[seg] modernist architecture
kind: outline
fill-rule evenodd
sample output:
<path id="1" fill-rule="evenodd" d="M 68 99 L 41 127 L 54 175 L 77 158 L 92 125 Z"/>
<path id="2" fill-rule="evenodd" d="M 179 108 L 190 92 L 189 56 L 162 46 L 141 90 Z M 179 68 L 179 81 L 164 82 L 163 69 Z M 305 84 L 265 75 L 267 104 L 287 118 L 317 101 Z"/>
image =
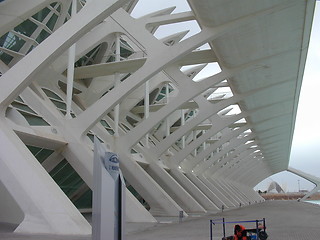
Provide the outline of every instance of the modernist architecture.
<path id="1" fill-rule="evenodd" d="M 287 169 L 288 165 L 299 96 L 310 36 L 315 1 L 311 0 L 186 0 L 187 11 L 176 11 L 174 7 L 161 9 L 138 18 L 131 15 L 140 4 L 137 0 L 28 0 L 1 0 L 0 5 L 0 190 L 0 221 L 17 224 L 16 232 L 71 234 L 90 234 L 92 228 L 80 212 L 90 211 L 92 206 L 93 158 L 93 137 L 97 136 L 109 150 L 118 154 L 127 186 L 126 204 L 128 222 L 153 222 L 156 216 L 173 216 L 206 213 L 237 206 L 258 203 L 264 200 L 252 189 L 256 184 L 273 174 Z M 189 32 L 184 28 L 189 24 L 198 30 Z"/>

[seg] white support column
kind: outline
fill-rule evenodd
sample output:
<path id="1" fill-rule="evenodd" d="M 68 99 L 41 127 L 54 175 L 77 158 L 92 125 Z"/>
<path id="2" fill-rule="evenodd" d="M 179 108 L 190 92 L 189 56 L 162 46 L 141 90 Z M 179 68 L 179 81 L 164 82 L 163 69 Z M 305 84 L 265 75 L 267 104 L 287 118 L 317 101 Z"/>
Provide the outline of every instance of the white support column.
<path id="1" fill-rule="evenodd" d="M 196 130 L 194 130 L 192 131 L 193 137 L 193 141 L 197 140 L 196 139 Z M 197 154 L 197 148 L 195 148 L 193 152 L 194 157 L 196 158 Z"/>
<path id="2" fill-rule="evenodd" d="M 66 158 L 71 165 L 76 171 L 79 175 L 86 183 L 90 188 L 94 184 L 92 183 L 93 165 L 93 154 L 91 149 L 82 141 L 74 137 L 74 133 L 73 129 L 65 128 L 63 119 L 58 116 L 53 115 L 50 111 L 50 107 L 47 106 L 46 103 L 39 98 L 28 88 L 23 92 L 23 97 L 26 102 L 37 112 L 41 111 L 43 116 L 53 122 L 57 129 L 63 129 L 63 131 L 58 130 L 58 134 L 65 134 L 65 140 L 69 143 L 64 149 L 60 149 L 59 153 L 62 155 L 62 158 Z M 127 216 L 127 221 L 132 222 L 154 222 L 155 220 L 147 210 L 137 201 L 135 197 L 130 196 L 127 190 L 126 199 L 126 203 L 128 207 Z M 56 162 L 57 161 L 52 162 L 51 159 L 51 154 L 46 161 L 42 163 L 48 170 L 52 169 Z M 103 132 L 100 132 L 98 127 L 94 129 L 95 133 L 99 134 L 104 142 L 108 142 L 112 138 L 105 139 L 103 133 L 106 134 L 103 128 Z M 55 157 L 55 152 L 52 157 Z M 61 190 L 61 194 L 66 195 L 62 192 Z M 138 174 L 141 175 L 140 171 Z M 58 161 L 60 159 L 55 159 Z"/>
<path id="3" fill-rule="evenodd" d="M 215 185 L 220 187 L 221 192 L 222 191 L 229 196 L 229 200 L 231 201 L 232 199 L 235 205 L 235 206 L 239 206 L 240 203 L 243 204 L 246 202 L 241 198 L 237 195 L 239 195 L 239 193 L 237 189 L 231 189 L 221 178 L 218 180 L 214 181 Z"/>
<path id="4" fill-rule="evenodd" d="M 149 116 L 149 104 L 150 106 L 149 93 L 150 89 L 149 88 L 149 81 L 150 80 L 146 81 L 145 86 L 145 91 L 144 108 L 144 116 L 146 120 Z M 149 133 L 147 133 L 145 138 L 146 142 L 146 147 L 149 148 Z"/>
<path id="5" fill-rule="evenodd" d="M 117 104 L 114 109 L 114 118 L 115 132 L 114 136 L 118 137 L 119 135 L 119 122 L 120 106 L 121 105 Z M 120 60 L 120 34 L 118 33 L 116 33 L 115 44 L 115 62 L 119 62 Z M 116 88 L 120 83 L 120 75 L 117 71 L 114 75 L 114 84 Z"/>
<path id="6" fill-rule="evenodd" d="M 252 204 L 257 202 L 261 202 L 261 200 L 264 200 L 254 189 L 245 185 L 241 184 L 237 182 L 233 182 L 228 181 L 226 181 L 232 185 L 234 185 L 238 190 L 239 188 L 240 193 L 248 199 L 248 204 Z"/>
<path id="7" fill-rule="evenodd" d="M 160 186 L 133 158 L 132 160 L 132 156 L 122 151 L 124 149 L 120 149 L 117 153 L 120 158 L 120 165 L 123 173 L 127 180 L 146 201 L 151 207 L 150 212 L 153 216 L 177 216 L 178 212 L 183 210 Z"/>
<path id="8" fill-rule="evenodd" d="M 197 186 L 201 191 L 205 193 L 205 194 L 215 205 L 216 206 L 220 209 L 221 209 L 222 205 L 225 205 L 223 201 L 217 196 L 216 192 L 215 192 L 210 188 L 202 181 L 196 176 L 194 174 L 190 173 L 186 173 L 187 178 Z"/>
<path id="9" fill-rule="evenodd" d="M 29 233 L 38 234 L 42 233 L 51 234 L 67 234 L 91 235 L 91 226 L 76 208 L 35 158 L 11 129 L 2 122 L 0 122 L 1 129 L 0 134 L 0 141 L 7 144 L 0 144 L 1 157 L 0 166 L 0 180 L 4 185 L 23 213 L 24 216 L 15 231 L 21 233 Z M 14 212 L 18 209 L 11 209 L 10 211 Z"/>
<path id="10" fill-rule="evenodd" d="M 167 138 L 170 134 L 170 125 L 169 116 L 171 115 L 167 116 L 166 121 L 166 136 Z M 168 105 L 170 101 L 169 98 L 169 83 L 167 83 L 166 86 L 166 102 Z"/>
<path id="11" fill-rule="evenodd" d="M 68 53 L 68 60 L 67 79 L 67 84 L 66 111 L 66 117 L 67 119 L 71 119 L 72 118 L 71 113 L 72 98 L 73 92 L 74 69 L 75 55 L 76 49 L 76 45 L 75 43 L 69 48 Z M 74 17 L 76 13 L 77 5 L 77 0 L 72 0 L 72 6 L 71 17 Z"/>
<path id="12" fill-rule="evenodd" d="M 241 184 L 237 182 L 226 181 L 227 184 L 232 187 L 238 190 L 238 195 L 247 200 L 244 201 L 248 204 L 251 204 L 255 202 L 259 198 L 257 198 L 259 194 L 255 193 L 255 192 L 252 188 L 245 185 Z"/>
<path id="13" fill-rule="evenodd" d="M 246 186 L 247 187 L 243 188 L 244 185 L 236 182 L 232 182 L 230 181 L 224 180 L 224 183 L 231 188 L 237 190 L 238 196 L 239 198 L 243 199 L 243 201 L 248 203 L 251 202 L 252 202 L 250 194 L 248 190 L 250 188 Z"/>
<path id="14" fill-rule="evenodd" d="M 147 171 L 150 176 L 157 181 L 160 186 L 171 196 L 174 201 L 178 203 L 185 212 L 190 213 L 202 213 L 206 212 L 204 208 L 193 198 L 191 194 L 178 183 L 166 170 L 161 167 L 156 163 L 152 163 L 148 166 Z"/>
<path id="15" fill-rule="evenodd" d="M 235 194 L 231 191 L 228 191 L 225 186 L 220 183 L 217 179 L 207 178 L 207 180 L 211 182 L 211 184 L 215 186 L 222 194 L 223 192 L 223 195 L 227 197 L 229 201 L 233 203 L 234 206 L 238 206 L 240 200 L 235 198 L 234 195 Z"/>
<path id="16" fill-rule="evenodd" d="M 190 158 L 182 164 L 185 171 L 189 171 L 194 168 L 198 164 L 205 158 L 209 156 L 214 157 L 214 153 L 218 153 L 218 149 L 223 143 L 228 141 L 237 135 L 244 131 L 245 128 L 240 128 L 237 130 L 233 131 L 230 129 L 225 127 L 223 123 L 223 120 L 219 118 L 218 117 L 216 122 L 215 120 L 215 124 L 216 128 L 213 128 L 213 127 L 206 131 L 206 133 L 201 136 L 195 141 L 191 142 L 186 148 L 186 149 L 181 150 L 175 157 L 175 159 L 177 163 L 181 163 L 191 152 L 197 145 L 200 145 L 200 143 L 205 141 L 216 135 L 219 131 L 223 134 L 223 137 L 214 143 L 209 146 L 203 151 L 199 154 L 197 158 Z M 221 128 L 225 128 L 221 130 L 220 131 Z"/>
<path id="17" fill-rule="evenodd" d="M 183 108 L 181 111 L 181 126 L 185 125 L 185 111 Z M 186 148 L 185 147 L 185 136 L 186 135 L 182 136 L 182 149 Z"/>
<path id="18" fill-rule="evenodd" d="M 208 211 L 215 211 L 219 209 L 219 207 L 212 201 L 211 201 L 209 197 L 204 194 L 207 194 L 203 192 L 191 181 L 179 170 L 175 168 L 170 169 L 170 173 L 180 185 L 184 187 L 193 197 L 196 201 L 197 201 Z"/>
<path id="19" fill-rule="evenodd" d="M 205 177 L 201 175 L 197 177 L 209 188 L 217 195 L 222 202 L 222 204 L 226 207 L 234 207 L 234 205 L 220 190 L 214 185 Z"/>

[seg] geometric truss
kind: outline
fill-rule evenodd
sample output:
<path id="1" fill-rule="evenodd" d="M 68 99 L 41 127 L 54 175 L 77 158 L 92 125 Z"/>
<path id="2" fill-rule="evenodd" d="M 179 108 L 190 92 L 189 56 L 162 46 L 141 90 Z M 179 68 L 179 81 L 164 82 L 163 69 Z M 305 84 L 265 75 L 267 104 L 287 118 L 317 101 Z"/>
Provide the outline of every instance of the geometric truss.
<path id="1" fill-rule="evenodd" d="M 93 168 L 93 135 L 97 136 L 109 150 L 118 153 L 127 186 L 127 221 L 139 222 L 154 221 L 156 216 L 177 216 L 181 210 L 184 214 L 213 212 L 220 209 L 261 202 L 262 198 L 252 190 L 254 186 L 272 174 L 285 170 L 288 166 L 297 106 L 307 52 L 315 1 L 283 0 L 262 2 L 250 1 L 187 0 L 190 11 L 174 13 L 174 7 L 165 9 L 137 18 L 131 16 L 138 1 L 121 0 L 117 1 L 86 0 L 71 1 L 27 0 L 23 5 L 17 0 L 0 1 L 0 73 L 1 140 L 0 171 L 1 211 L 3 215 L 0 220 L 17 224 L 17 232 L 76 234 L 89 234 L 91 230 L 88 223 L 78 211 L 90 211 Z M 177 29 L 159 38 L 157 31 L 178 23 L 196 25 L 199 30 L 196 34 Z M 75 45 L 74 56 L 66 50 Z M 71 15 L 72 4 L 76 13 Z"/>

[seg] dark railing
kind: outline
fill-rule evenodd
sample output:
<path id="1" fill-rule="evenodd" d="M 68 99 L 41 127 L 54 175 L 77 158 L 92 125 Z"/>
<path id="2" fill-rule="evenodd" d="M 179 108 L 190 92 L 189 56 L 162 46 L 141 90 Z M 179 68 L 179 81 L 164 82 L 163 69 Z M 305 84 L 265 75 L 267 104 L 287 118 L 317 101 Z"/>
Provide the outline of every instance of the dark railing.
<path id="1" fill-rule="evenodd" d="M 250 223 L 255 223 L 255 228 L 247 229 L 245 229 L 246 234 L 250 234 L 252 236 L 248 236 L 248 239 L 255 240 L 266 240 L 268 236 L 266 233 L 266 229 L 265 218 L 264 218 L 260 220 L 240 221 L 234 221 L 226 222 L 224 217 L 220 219 L 218 219 L 210 220 L 210 240 L 213 240 L 213 225 L 217 225 L 220 224 L 222 225 L 223 237 L 222 239 L 229 239 L 227 238 L 226 237 L 226 224 L 231 224 Z"/>

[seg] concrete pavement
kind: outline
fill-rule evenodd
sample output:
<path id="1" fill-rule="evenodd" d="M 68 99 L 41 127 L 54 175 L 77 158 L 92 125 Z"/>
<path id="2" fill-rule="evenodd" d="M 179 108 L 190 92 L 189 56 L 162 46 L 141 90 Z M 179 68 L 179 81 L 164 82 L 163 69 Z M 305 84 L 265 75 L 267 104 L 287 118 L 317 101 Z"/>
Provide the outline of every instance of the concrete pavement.
<path id="1" fill-rule="evenodd" d="M 266 218 L 267 232 L 270 240 L 282 240 L 286 239 L 291 240 L 313 240 L 320 239 L 320 206 L 303 202 L 291 201 L 268 201 L 263 203 L 249 206 L 216 214 L 212 216 L 207 216 L 194 219 L 189 219 L 181 223 L 174 224 L 163 226 L 155 226 L 145 231 L 128 235 L 126 240 L 209 240 L 209 220 L 224 217 L 226 221 L 252 220 Z M 222 233 L 222 226 L 214 226 L 213 229 L 214 239 L 221 239 Z M 234 224 L 227 225 L 227 235 L 232 235 L 233 230 L 232 229 Z M 243 224 L 247 227 L 253 228 L 255 224 Z"/>
<path id="2" fill-rule="evenodd" d="M 217 213 L 216 214 L 199 217 L 190 217 L 184 220 L 180 223 L 175 219 L 176 222 L 170 224 L 166 223 L 150 224 L 127 224 L 127 229 L 126 240 L 209 240 L 209 220 L 225 217 L 225 221 L 231 221 L 252 220 L 266 218 L 267 232 L 270 240 L 305 240 L 320 239 L 320 206 L 304 202 L 290 201 L 267 201 L 263 203 Z M 14 226 L 10 225 L 0 224 L 0 240 L 80 240 L 91 240 L 91 236 L 75 236 L 41 235 L 21 234 L 11 233 Z M 214 239 L 221 239 L 222 233 L 222 225 L 214 225 L 213 232 Z M 227 235 L 232 235 L 232 229 L 234 224 L 227 224 Z M 253 228 L 255 226 L 251 224 L 243 224 L 247 227 Z"/>

